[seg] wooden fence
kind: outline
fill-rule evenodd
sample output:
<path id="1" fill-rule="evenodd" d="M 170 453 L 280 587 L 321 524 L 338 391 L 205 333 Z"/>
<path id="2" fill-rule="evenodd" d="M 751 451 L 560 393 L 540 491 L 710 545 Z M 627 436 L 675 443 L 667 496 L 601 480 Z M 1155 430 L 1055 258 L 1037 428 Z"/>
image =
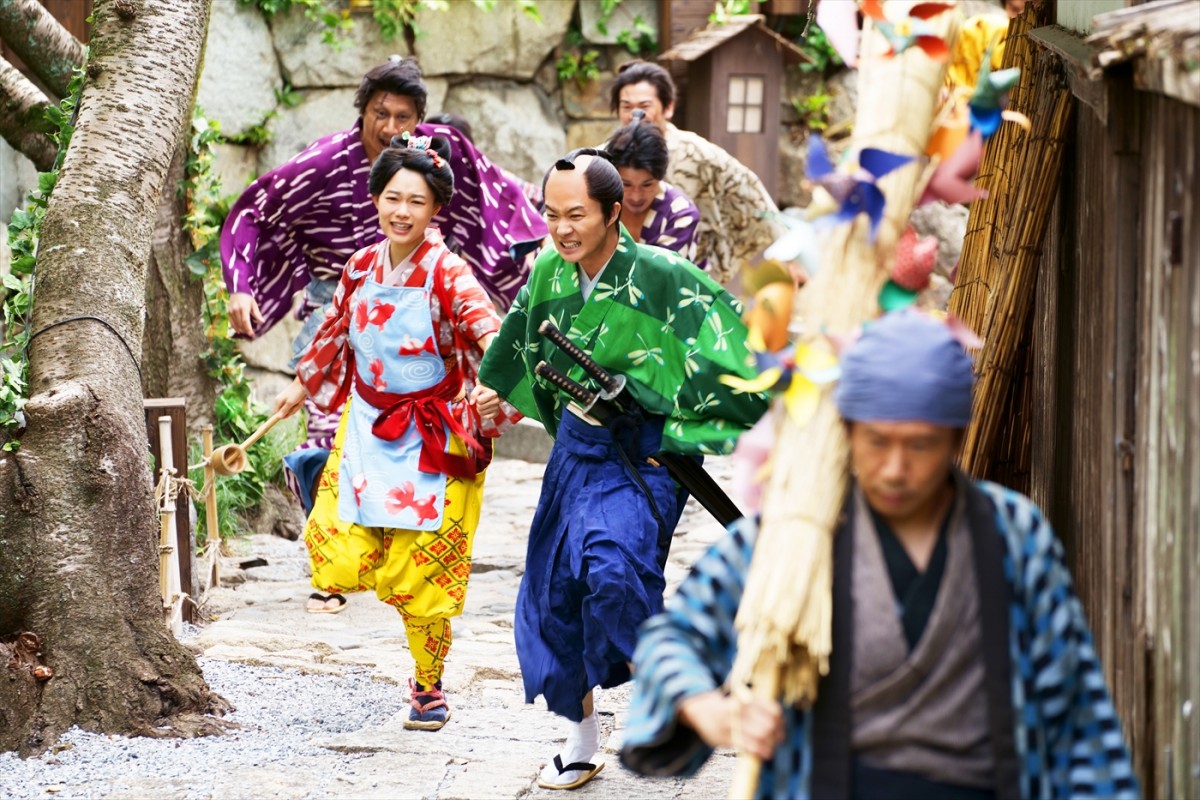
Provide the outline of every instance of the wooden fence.
<path id="1" fill-rule="evenodd" d="M 1200 797 L 1200 329 L 1200 211 L 1197 207 L 1196 142 L 1200 140 L 1200 109 L 1163 96 L 1135 91 L 1129 76 L 1118 73 L 1077 103 L 1058 204 L 1044 248 L 1032 328 L 1028 378 L 1029 490 L 1061 534 L 1147 797 Z"/>

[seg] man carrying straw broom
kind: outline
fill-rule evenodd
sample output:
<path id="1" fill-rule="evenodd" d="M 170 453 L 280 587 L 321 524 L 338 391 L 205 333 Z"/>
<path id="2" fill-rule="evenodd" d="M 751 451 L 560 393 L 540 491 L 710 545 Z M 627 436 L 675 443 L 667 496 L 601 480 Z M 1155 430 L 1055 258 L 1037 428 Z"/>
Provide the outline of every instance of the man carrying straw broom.
<path id="1" fill-rule="evenodd" d="M 1038 509 L 1026 497 L 991 483 L 971 481 L 953 465 L 971 415 L 973 366 L 949 326 L 915 311 L 898 311 L 872 324 L 844 357 L 835 402 L 848 433 L 852 480 L 833 545 L 833 650 L 812 709 L 728 693 L 720 687 L 732 670 L 739 640 L 734 628 L 756 539 L 757 524 L 743 519 L 699 561 L 661 615 L 646 623 L 634 659 L 635 691 L 622 762 L 649 775 L 691 774 L 719 747 L 734 747 L 763 761 L 757 797 L 931 798 L 949 800 L 1056 797 L 1137 797 L 1137 784 L 1080 603 L 1074 592 L 1060 544 Z"/>

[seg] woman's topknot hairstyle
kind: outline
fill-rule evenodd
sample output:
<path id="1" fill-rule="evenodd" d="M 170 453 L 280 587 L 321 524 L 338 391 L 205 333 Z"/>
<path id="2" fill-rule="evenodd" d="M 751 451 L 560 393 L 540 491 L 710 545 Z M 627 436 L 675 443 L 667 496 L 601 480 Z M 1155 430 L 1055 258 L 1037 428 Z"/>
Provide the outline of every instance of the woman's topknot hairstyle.
<path id="1" fill-rule="evenodd" d="M 369 179 L 369 191 L 372 196 L 378 197 L 399 170 L 408 169 L 422 174 L 430 188 L 435 202 L 444 207 L 450 203 L 454 192 L 454 176 L 450 165 L 451 149 L 448 141 L 441 137 L 413 136 L 406 132 L 393 138 L 390 146 L 384 149 L 372 167 Z"/>
<path id="2" fill-rule="evenodd" d="M 633 111 L 631 122 L 616 132 L 605 148 L 611 155 L 613 164 L 618 168 L 627 167 L 646 171 L 655 179 L 660 181 L 665 178 L 669 160 L 668 148 L 664 137 L 657 127 L 645 122 L 645 113 L 639 109 Z"/>

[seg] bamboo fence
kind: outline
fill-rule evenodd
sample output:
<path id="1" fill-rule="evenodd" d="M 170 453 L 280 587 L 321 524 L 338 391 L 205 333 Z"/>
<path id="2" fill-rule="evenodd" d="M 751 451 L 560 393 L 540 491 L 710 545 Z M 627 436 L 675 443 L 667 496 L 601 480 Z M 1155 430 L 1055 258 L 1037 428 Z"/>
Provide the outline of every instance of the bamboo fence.
<path id="1" fill-rule="evenodd" d="M 1012 22 L 1005 48 L 1003 67 L 1021 67 L 1021 79 L 1010 95 L 1009 107 L 1028 116 L 1033 124 L 1029 133 L 1015 125 L 1003 125 L 987 144 L 977 185 L 990 191 L 988 198 L 972 203 L 950 309 L 980 335 L 985 344 L 974 360 L 977 378 L 972 421 L 966 433 L 961 459 L 964 470 L 977 477 L 1018 476 L 1028 471 L 1030 427 L 1025 409 L 1027 395 L 1022 361 L 1029 348 L 1029 328 L 1042 244 L 1059 184 L 1063 150 L 1070 126 L 1071 97 L 1056 59 L 1043 52 L 1026 34 L 1047 20 L 1049 8 L 1032 8 Z"/>
<path id="2" fill-rule="evenodd" d="M 777 439 L 788 446 L 777 448 L 763 498 L 762 521 L 737 621 L 739 649 L 729 682 L 736 697 L 748 692 L 807 707 L 815 698 L 819 676 L 827 671 L 831 647 L 832 537 L 848 486 L 848 442 L 829 390 L 824 392 L 813 418 L 802 424 L 781 413 Z M 808 342 L 815 342 L 826 333 L 847 334 L 878 314 L 878 298 L 899 237 L 928 177 L 920 158 L 877 181 L 888 201 L 875 243 L 868 242 L 868 223 L 863 217 L 833 230 L 822 249 L 822 269 L 799 295 L 799 304 Z M 858 81 L 859 94 L 852 148 L 872 147 L 903 154 L 924 154 L 937 110 L 946 67 L 914 46 L 890 59 L 881 57 L 888 44 L 868 21 L 864 30 Z M 731 797 L 753 797 L 761 764 L 742 753 L 731 789 Z M 936 34 L 953 46 L 961 17 L 954 11 L 929 20 Z M 913 3 L 888 2 L 888 14 L 906 11 Z"/>

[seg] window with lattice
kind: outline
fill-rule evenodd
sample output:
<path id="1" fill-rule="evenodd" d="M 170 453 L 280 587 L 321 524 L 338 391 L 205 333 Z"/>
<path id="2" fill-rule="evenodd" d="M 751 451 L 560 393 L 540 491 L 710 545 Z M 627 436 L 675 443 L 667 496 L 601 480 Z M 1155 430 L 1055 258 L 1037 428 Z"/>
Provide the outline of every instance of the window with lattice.
<path id="1" fill-rule="evenodd" d="M 728 89 L 727 126 L 727 133 L 763 133 L 765 77 L 760 75 L 732 75 L 729 79 Z"/>

